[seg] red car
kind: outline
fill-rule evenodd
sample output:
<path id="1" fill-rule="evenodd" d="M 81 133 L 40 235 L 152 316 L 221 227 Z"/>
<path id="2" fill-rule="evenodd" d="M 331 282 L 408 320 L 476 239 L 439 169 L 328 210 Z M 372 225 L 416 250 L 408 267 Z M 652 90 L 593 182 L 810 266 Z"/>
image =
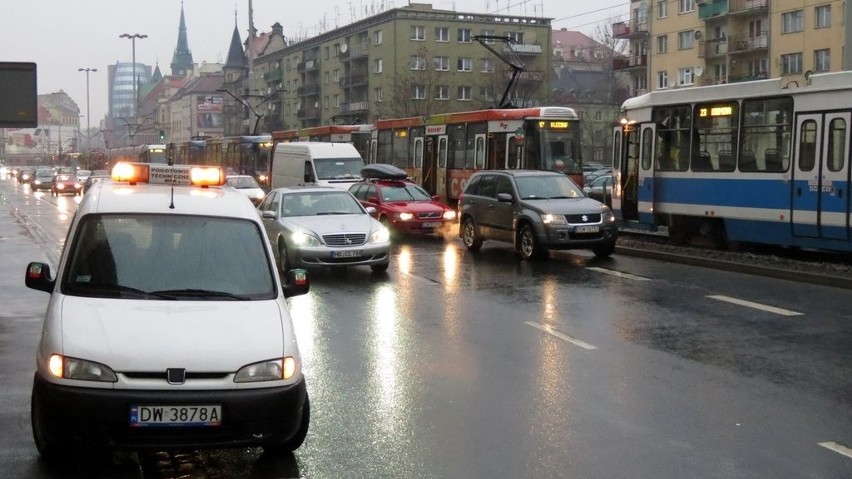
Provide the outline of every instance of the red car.
<path id="1" fill-rule="evenodd" d="M 367 208 L 371 207 L 375 209 L 374 216 L 392 232 L 403 233 L 430 234 L 437 233 L 446 225 L 454 222 L 456 218 L 455 210 L 440 201 L 438 196 L 431 196 L 421 187 L 407 179 L 404 171 L 391 165 L 374 164 L 361 169 L 363 180 L 352 185 L 348 190 Z"/>
<path id="2" fill-rule="evenodd" d="M 53 196 L 58 196 L 64 194 L 82 195 L 82 189 L 83 191 L 82 183 L 74 175 L 66 174 L 59 174 L 54 177 L 50 189 Z"/>

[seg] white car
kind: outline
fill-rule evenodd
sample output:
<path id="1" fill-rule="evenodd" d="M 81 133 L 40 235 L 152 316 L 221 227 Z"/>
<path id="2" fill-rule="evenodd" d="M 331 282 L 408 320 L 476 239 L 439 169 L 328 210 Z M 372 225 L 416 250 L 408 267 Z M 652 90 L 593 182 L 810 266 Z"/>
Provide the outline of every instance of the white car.
<path id="1" fill-rule="evenodd" d="M 254 177 L 250 175 L 229 175 L 226 179 L 226 184 L 234 188 L 243 195 L 248 196 L 254 205 L 259 205 L 264 198 L 266 194 Z"/>
<path id="2" fill-rule="evenodd" d="M 36 447 L 45 458 L 57 457 L 79 445 L 109 449 L 149 449 L 261 446 L 290 452 L 301 445 L 308 431 L 310 406 L 295 334 L 285 298 L 309 292 L 305 270 L 290 271 L 282 285 L 257 210 L 239 194 L 224 184 L 224 174 L 219 168 L 138 164 L 118 164 L 110 182 L 97 183 L 83 198 L 72 223 L 54 278 L 47 263 L 29 263 L 24 281 L 28 287 L 50 293 L 36 358 L 37 365 L 31 399 L 32 428 Z"/>

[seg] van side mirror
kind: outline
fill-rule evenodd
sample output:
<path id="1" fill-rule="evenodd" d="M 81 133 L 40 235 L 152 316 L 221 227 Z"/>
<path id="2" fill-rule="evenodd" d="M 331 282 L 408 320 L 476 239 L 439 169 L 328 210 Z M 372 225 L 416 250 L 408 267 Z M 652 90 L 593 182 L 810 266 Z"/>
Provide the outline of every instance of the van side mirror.
<path id="1" fill-rule="evenodd" d="M 282 289 L 285 297 L 288 298 L 294 296 L 302 295 L 308 293 L 310 289 L 310 283 L 305 269 L 291 269 L 286 272 Z"/>
<path id="2" fill-rule="evenodd" d="M 26 269 L 25 278 L 25 285 L 30 288 L 50 293 L 52 292 L 55 286 L 55 280 L 51 279 L 50 268 L 49 264 L 38 262 L 30 262 Z"/>

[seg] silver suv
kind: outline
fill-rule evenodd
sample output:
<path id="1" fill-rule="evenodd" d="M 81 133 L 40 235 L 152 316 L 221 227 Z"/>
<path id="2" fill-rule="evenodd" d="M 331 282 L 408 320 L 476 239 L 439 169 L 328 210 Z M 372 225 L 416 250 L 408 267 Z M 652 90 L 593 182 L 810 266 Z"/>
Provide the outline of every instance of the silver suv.
<path id="1" fill-rule="evenodd" d="M 613 253 L 618 233 L 615 218 L 610 208 L 595 200 L 587 197 L 577 185 L 562 173 L 547 171 L 516 170 L 480 171 L 472 176 L 459 200 L 460 226 L 459 234 L 468 250 L 477 251 L 485 240 L 494 240 L 513 243 L 516 251 L 526 260 L 546 256 L 549 249 L 591 249 L 597 257 L 607 257 Z"/>

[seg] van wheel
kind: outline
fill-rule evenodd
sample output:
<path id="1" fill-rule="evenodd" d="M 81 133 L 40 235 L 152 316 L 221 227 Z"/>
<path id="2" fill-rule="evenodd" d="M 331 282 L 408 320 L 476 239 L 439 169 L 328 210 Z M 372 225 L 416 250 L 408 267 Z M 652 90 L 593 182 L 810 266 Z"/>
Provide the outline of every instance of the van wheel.
<path id="1" fill-rule="evenodd" d="M 310 421 L 310 404 L 308 395 L 306 393 L 299 427 L 295 434 L 289 439 L 282 441 L 276 438 L 272 438 L 269 443 L 263 445 L 264 452 L 272 453 L 291 453 L 300 447 L 303 443 L 307 435 Z"/>
<path id="2" fill-rule="evenodd" d="M 529 224 L 524 224 L 519 234 L 518 243 L 518 249 L 523 259 L 528 260 L 540 258 L 546 255 L 546 251 L 539 243 L 536 237 L 534 228 Z"/>
<path id="3" fill-rule="evenodd" d="M 462 239 L 465 246 L 469 251 L 478 251 L 482 245 L 482 239 L 478 236 L 475 224 L 472 218 L 468 217 L 464 221 L 462 225 Z"/>
<path id="4" fill-rule="evenodd" d="M 279 254 L 278 263 L 278 267 L 279 271 L 282 275 L 286 273 L 290 268 L 288 263 L 286 246 L 283 240 L 279 240 L 278 247 L 278 256 Z"/>

